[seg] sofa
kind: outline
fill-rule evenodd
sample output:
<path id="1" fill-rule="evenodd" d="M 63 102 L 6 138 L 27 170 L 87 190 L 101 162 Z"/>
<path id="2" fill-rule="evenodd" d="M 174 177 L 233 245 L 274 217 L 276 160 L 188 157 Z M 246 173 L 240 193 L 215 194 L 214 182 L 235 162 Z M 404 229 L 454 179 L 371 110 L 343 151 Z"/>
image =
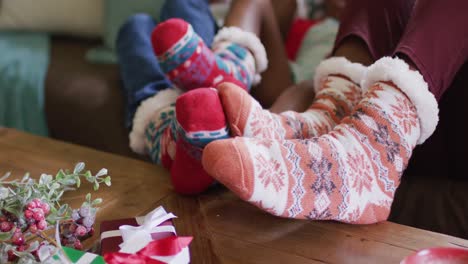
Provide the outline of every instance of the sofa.
<path id="1" fill-rule="evenodd" d="M 97 41 L 58 37 L 52 39 L 51 61 L 46 80 L 46 112 L 50 136 L 57 139 L 117 154 L 142 159 L 146 159 L 131 152 L 128 142 L 128 131 L 124 126 L 124 100 L 118 66 L 114 65 L 96 65 L 85 62 L 85 52 L 90 48 L 97 45 Z M 468 97 L 468 89 L 451 90 L 445 95 L 440 104 L 440 123 L 434 135 L 422 146 L 416 148 L 409 167 L 403 176 L 401 185 L 397 191 L 389 220 L 403 224 L 465 238 L 468 238 L 468 183 L 465 170 L 468 145 L 467 131 L 460 127 L 454 120 L 460 120 L 468 111 L 463 100 Z"/>

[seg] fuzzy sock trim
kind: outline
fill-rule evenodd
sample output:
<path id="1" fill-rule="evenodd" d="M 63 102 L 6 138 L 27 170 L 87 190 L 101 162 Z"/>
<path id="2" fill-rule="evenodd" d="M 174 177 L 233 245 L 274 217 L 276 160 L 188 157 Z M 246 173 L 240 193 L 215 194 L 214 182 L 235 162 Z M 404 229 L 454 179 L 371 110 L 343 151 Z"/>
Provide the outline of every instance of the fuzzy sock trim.
<path id="1" fill-rule="evenodd" d="M 144 155 L 145 153 L 145 129 L 154 113 L 174 103 L 179 95 L 181 94 L 181 91 L 176 89 L 168 88 L 159 92 L 155 95 L 143 101 L 138 108 L 134 116 L 132 130 L 129 135 L 130 143 L 130 148 L 136 153 Z"/>
<path id="2" fill-rule="evenodd" d="M 258 79 L 260 73 L 266 70 L 268 65 L 268 61 L 266 51 L 264 46 L 258 37 L 254 34 L 250 32 L 245 31 L 237 27 L 224 27 L 218 32 L 214 39 L 213 46 L 214 48 L 217 43 L 224 41 L 230 41 L 245 47 L 251 52 L 255 59 L 257 78 Z"/>
<path id="3" fill-rule="evenodd" d="M 328 76 L 334 74 L 340 74 L 352 79 L 350 80 L 359 85 L 364 77 L 367 69 L 368 68 L 359 63 L 353 63 L 343 57 L 332 57 L 322 61 L 318 66 L 317 66 L 314 79 L 314 87 L 316 94 L 320 88 L 320 83 Z"/>
<path id="4" fill-rule="evenodd" d="M 437 102 L 433 93 L 429 91 L 428 85 L 421 74 L 417 71 L 410 69 L 408 64 L 399 58 L 383 57 L 370 66 L 369 67 L 366 76 L 363 81 L 361 86 L 366 92 L 374 83 L 381 81 L 391 81 L 410 99 L 416 108 L 421 128 L 421 134 L 417 143 L 421 144 L 432 135 L 435 130 L 439 120 L 438 113 L 439 111 Z"/>

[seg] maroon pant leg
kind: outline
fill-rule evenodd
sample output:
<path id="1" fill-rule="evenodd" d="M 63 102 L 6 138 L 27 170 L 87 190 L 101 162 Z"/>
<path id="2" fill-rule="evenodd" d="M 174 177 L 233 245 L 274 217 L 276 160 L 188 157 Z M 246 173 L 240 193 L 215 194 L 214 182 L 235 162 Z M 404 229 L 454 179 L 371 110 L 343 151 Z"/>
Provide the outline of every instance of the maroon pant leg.
<path id="1" fill-rule="evenodd" d="M 415 0 L 350 0 L 340 19 L 340 28 L 335 43 L 335 49 L 340 46 L 345 39 L 351 36 L 357 37 L 361 39 L 366 43 L 374 61 L 384 56 L 392 56 L 403 34 L 411 14 Z"/>
<path id="2" fill-rule="evenodd" d="M 468 18 L 467 14 L 468 6 L 468 1 L 452 0 L 418 0 L 414 6 L 411 16 L 406 26 L 404 34 L 401 38 L 395 53 L 396 55 L 403 54 L 407 56 L 417 67 L 424 77 L 435 97 L 439 100 L 444 92 L 451 86 L 455 76 L 459 71 L 468 58 Z"/>

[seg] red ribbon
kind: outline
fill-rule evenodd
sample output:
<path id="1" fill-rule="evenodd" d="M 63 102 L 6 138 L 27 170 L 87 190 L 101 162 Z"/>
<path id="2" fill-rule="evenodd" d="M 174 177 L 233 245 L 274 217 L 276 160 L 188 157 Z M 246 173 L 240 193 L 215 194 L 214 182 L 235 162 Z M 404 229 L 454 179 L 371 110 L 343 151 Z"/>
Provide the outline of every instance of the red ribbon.
<path id="1" fill-rule="evenodd" d="M 104 256 L 104 260 L 109 264 L 163 264 L 165 263 L 151 258 L 153 256 L 172 256 L 177 254 L 190 244 L 192 237 L 183 237 L 171 236 L 166 238 L 150 242 L 146 247 L 134 254 L 121 253 L 121 252 L 106 253 Z"/>

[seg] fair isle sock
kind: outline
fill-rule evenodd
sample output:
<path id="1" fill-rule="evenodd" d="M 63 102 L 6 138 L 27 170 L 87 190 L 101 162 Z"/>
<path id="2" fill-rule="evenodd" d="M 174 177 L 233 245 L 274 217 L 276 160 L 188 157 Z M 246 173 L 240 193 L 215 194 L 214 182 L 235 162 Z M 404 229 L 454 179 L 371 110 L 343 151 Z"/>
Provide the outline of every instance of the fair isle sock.
<path id="1" fill-rule="evenodd" d="M 225 36 L 226 30 L 220 30 L 221 36 L 215 38 L 214 46 L 215 52 L 211 51 L 194 31 L 190 24 L 180 19 L 169 19 L 156 27 L 152 34 L 152 43 L 154 51 L 166 76 L 176 85 L 180 88 L 185 90 L 189 90 L 202 87 L 216 87 L 219 83 L 227 81 L 235 83 L 244 89 L 249 90 L 252 84 L 259 81 L 258 73 L 262 72 L 266 67 L 266 55 L 263 46 L 256 36 L 251 33 L 244 32 L 239 29 L 236 32 L 243 38 L 237 42 L 229 41 Z M 250 51 L 250 46 L 259 54 L 258 56 Z M 257 58 L 264 64 L 256 63 Z"/>
<path id="2" fill-rule="evenodd" d="M 229 188 L 241 198 L 272 214 L 283 217 L 318 220 L 334 220 L 348 223 L 363 224 L 379 222 L 387 219 L 395 192 L 415 146 L 424 142 L 434 131 L 438 121 L 438 113 L 437 102 L 420 74 L 409 69 L 408 65 L 399 59 L 382 58 L 369 68 L 363 87 L 369 90 L 350 116 L 346 118 L 328 134 L 304 140 L 281 140 L 237 137 L 239 138 L 216 141 L 206 146 L 203 156 L 203 166 L 209 174 Z"/>
<path id="3" fill-rule="evenodd" d="M 201 163 L 201 159 L 203 148 L 212 141 L 229 137 L 226 121 L 218 94 L 217 90 L 213 88 L 198 88 L 185 93 L 178 98 L 176 102 L 176 113 L 178 125 L 178 134 L 179 139 L 176 145 L 177 149 L 173 165 L 171 171 L 171 178 L 175 191 L 184 194 L 196 194 L 204 191 L 213 184 L 214 179 L 207 174 L 204 170 Z"/>
<path id="4" fill-rule="evenodd" d="M 149 155 L 154 163 L 162 165 L 169 169 L 175 154 L 175 142 L 177 135 L 175 112 L 175 103 L 177 98 L 180 94 L 180 91 L 172 88 L 168 88 L 160 91 L 153 96 L 143 101 L 137 109 L 134 117 L 132 130 L 129 136 L 131 149 L 138 154 Z"/>
<path id="5" fill-rule="evenodd" d="M 233 136 L 255 137 L 277 139 L 294 139 L 307 138 L 320 135 L 328 132 L 344 117 L 350 114 L 353 108 L 362 97 L 361 90 L 358 84 L 362 79 L 366 68 L 360 64 L 350 62 L 343 58 L 334 57 L 323 61 L 316 70 L 315 84 L 316 96 L 314 101 L 306 112 L 300 113 L 289 111 L 279 114 L 275 114 L 263 109 L 258 102 L 245 92 L 238 89 L 224 89 L 224 86 L 233 86 L 229 84 L 224 84 L 219 87 L 220 95 L 224 110 Z"/>
<path id="6" fill-rule="evenodd" d="M 162 165 L 167 169 L 171 169 L 176 152 L 177 130 L 177 124 L 175 114 L 175 103 L 154 113 L 153 117 L 147 125 L 145 133 L 146 138 L 145 139 L 147 151 L 153 163 Z"/>

